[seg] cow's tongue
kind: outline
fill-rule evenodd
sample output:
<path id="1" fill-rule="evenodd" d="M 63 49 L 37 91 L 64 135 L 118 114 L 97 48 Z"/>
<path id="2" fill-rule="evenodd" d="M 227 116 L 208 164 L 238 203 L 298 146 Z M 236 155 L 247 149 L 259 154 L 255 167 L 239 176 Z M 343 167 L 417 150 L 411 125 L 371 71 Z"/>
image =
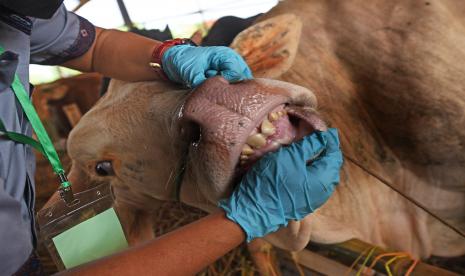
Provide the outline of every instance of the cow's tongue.
<path id="1" fill-rule="evenodd" d="M 256 161 L 262 157 L 265 153 L 275 151 L 282 146 L 288 145 L 317 130 L 326 131 L 326 124 L 310 109 L 298 106 L 287 106 L 281 105 L 270 112 L 263 120 L 252 132 L 247 139 L 240 155 L 239 170 L 243 172 L 250 168 Z"/>

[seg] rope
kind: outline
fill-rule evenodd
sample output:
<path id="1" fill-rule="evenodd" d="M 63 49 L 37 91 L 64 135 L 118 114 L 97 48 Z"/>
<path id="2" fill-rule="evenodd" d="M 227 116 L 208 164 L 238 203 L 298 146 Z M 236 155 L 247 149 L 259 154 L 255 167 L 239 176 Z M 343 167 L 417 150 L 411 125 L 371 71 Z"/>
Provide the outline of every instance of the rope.
<path id="1" fill-rule="evenodd" d="M 365 267 L 366 269 L 366 265 L 369 259 L 370 259 L 377 247 L 376 246 L 372 248 L 371 248 L 370 252 L 367 255 L 359 270 L 356 274 L 356 276 L 360 276 L 362 271 L 363 271 Z"/>
<path id="2" fill-rule="evenodd" d="M 345 158 L 350 161 L 357 166 L 367 173 L 374 177 L 387 186 L 412 203 L 421 209 L 452 230 L 464 238 L 465 238 L 465 233 L 429 210 L 420 203 L 411 197 L 403 193 L 386 180 L 377 174 L 370 171 L 364 167 L 354 159 L 344 154 L 344 158 Z"/>
<path id="3" fill-rule="evenodd" d="M 405 276 L 410 276 L 414 269 L 417 265 L 419 263 L 419 259 L 415 259 L 417 260 L 414 260 L 411 266 L 410 266 L 405 274 Z"/>
<path id="4" fill-rule="evenodd" d="M 369 268 L 372 269 L 373 269 L 376 264 L 381 258 L 389 256 L 402 256 L 406 255 L 410 257 L 411 257 L 410 254 L 409 254 L 405 252 L 392 252 L 390 253 L 384 253 L 377 256 L 372 262 Z"/>
<path id="5" fill-rule="evenodd" d="M 390 269 L 389 265 L 395 261 L 396 260 L 400 258 L 410 257 L 406 254 L 402 255 L 399 255 L 394 257 L 387 261 L 385 265 L 385 269 L 388 274 L 388 276 L 393 276 L 393 275 Z"/>
<path id="6" fill-rule="evenodd" d="M 364 250 L 356 259 L 347 270 L 345 274 L 344 275 L 344 276 L 348 276 L 350 273 L 355 267 L 358 263 L 361 258 L 369 251 L 369 248 L 368 248 Z"/>

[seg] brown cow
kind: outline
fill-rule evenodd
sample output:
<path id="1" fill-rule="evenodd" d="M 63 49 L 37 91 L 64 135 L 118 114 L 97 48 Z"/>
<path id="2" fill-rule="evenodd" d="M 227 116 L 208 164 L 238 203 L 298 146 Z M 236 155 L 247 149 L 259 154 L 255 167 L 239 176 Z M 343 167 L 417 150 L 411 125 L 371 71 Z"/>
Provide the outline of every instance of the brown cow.
<path id="1" fill-rule="evenodd" d="M 339 128 L 343 151 L 368 169 L 382 176 L 441 216 L 460 227 L 464 226 L 465 148 L 465 68 L 460 61 L 465 59 L 465 7 L 460 6 L 458 1 L 330 1 L 288 0 L 281 3 L 260 20 L 269 19 L 251 27 L 237 37 L 231 46 L 246 58 L 256 77 L 279 78 L 283 81 L 262 79 L 231 85 L 218 78 L 211 79 L 192 93 L 168 83 L 159 82 L 127 83 L 115 81 L 111 84 L 108 94 L 83 118 L 71 134 L 68 145 L 73 164 L 70 178 L 73 182 L 93 185 L 104 182 L 113 185 L 121 214 L 132 243 L 152 237 L 149 214 L 160 200 L 173 200 L 176 192 L 175 181 L 184 156 L 188 152 L 186 171 L 181 187 L 181 201 L 209 211 L 214 210 L 216 201 L 229 193 L 232 187 L 241 149 L 248 135 L 267 118 L 272 121 L 272 113 L 280 111 L 290 127 L 308 132 L 316 127 L 311 118 L 316 108 L 330 125 Z M 417 256 L 455 256 L 465 253 L 465 240 L 420 210 L 346 159 L 341 175 L 341 183 L 328 203 L 311 215 L 266 238 L 278 246 L 290 250 L 300 250 L 311 239 L 317 242 L 334 243 L 356 238 L 385 247 L 410 252 Z M 301 116 L 288 109 L 301 106 Z"/>

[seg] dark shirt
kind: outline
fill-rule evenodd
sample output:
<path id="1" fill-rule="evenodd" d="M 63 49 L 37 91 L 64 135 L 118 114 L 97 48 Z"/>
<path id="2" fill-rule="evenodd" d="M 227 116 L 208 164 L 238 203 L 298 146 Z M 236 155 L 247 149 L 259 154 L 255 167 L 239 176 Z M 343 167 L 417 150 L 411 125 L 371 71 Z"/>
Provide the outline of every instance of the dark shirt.
<path id="1" fill-rule="evenodd" d="M 31 136 L 32 129 L 10 86 L 16 72 L 29 94 L 29 64 L 59 64 L 82 55 L 89 49 L 95 38 L 95 27 L 86 20 L 69 11 L 62 5 L 51 19 L 46 20 L 10 14 L 0 8 L 0 45 L 6 50 L 0 57 L 0 117 L 8 130 Z M 26 261 L 34 247 L 36 240 L 34 225 L 34 187 L 35 160 L 31 147 L 0 138 L 0 275 L 12 275 Z"/>

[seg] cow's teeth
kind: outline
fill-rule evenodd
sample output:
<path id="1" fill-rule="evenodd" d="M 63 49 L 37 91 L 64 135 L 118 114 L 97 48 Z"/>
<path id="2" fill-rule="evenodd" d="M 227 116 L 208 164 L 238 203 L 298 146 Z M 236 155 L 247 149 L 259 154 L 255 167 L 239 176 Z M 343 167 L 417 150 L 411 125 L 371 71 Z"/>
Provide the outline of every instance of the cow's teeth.
<path id="1" fill-rule="evenodd" d="M 279 111 L 278 113 L 279 117 L 283 117 L 281 116 L 285 115 L 284 111 Z"/>
<path id="2" fill-rule="evenodd" d="M 248 144 L 244 144 L 242 151 L 242 154 L 245 155 L 251 155 L 255 152 L 254 151 Z"/>
<path id="3" fill-rule="evenodd" d="M 247 139 L 247 144 L 248 144 L 253 147 L 258 149 L 266 145 L 266 139 L 264 135 L 259 133 L 249 136 Z"/>
<path id="4" fill-rule="evenodd" d="M 248 160 L 248 156 L 246 155 L 241 154 L 240 156 L 240 160 L 244 161 L 242 160 Z"/>
<path id="5" fill-rule="evenodd" d="M 279 117 L 278 113 L 274 112 L 270 113 L 268 117 L 269 117 L 269 120 L 273 122 L 274 121 L 278 120 L 279 118 Z"/>
<path id="6" fill-rule="evenodd" d="M 266 119 L 262 122 L 261 127 L 261 133 L 265 135 L 265 136 L 269 136 L 275 133 L 276 131 L 276 129 L 272 123 L 267 119 Z"/>

